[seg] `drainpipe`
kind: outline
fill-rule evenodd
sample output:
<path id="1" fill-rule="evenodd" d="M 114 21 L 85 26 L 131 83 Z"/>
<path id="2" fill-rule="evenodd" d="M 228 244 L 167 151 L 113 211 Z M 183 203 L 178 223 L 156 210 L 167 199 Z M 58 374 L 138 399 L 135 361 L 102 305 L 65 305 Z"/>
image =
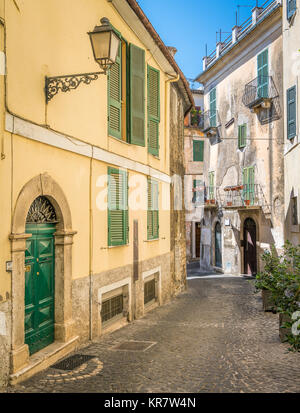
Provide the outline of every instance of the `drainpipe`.
<path id="1" fill-rule="evenodd" d="M 92 280 L 93 274 L 93 221 L 92 198 L 92 187 L 93 169 L 93 165 L 94 149 L 92 146 L 92 154 L 90 162 L 90 166 L 89 189 L 89 340 L 92 340 L 92 312 L 93 290 L 93 278 Z"/>

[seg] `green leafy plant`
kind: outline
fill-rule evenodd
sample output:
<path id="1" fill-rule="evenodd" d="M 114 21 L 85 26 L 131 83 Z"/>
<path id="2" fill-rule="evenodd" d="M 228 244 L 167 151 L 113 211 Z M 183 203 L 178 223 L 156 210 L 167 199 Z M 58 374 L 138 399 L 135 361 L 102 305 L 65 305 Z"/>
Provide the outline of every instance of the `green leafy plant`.
<path id="1" fill-rule="evenodd" d="M 264 289 L 271 291 L 271 295 L 277 312 L 288 315 L 287 316 L 292 322 L 287 322 L 281 327 L 291 329 L 294 323 L 293 316 L 296 312 L 300 310 L 300 246 L 293 246 L 290 242 L 286 242 L 281 255 L 278 255 L 274 247 L 269 251 L 265 252 L 262 257 L 264 264 L 264 270 L 256 276 L 255 287 L 257 292 Z M 293 349 L 299 351 L 300 347 L 300 334 L 296 335 L 292 333 L 288 334 L 286 340 L 291 344 Z"/>

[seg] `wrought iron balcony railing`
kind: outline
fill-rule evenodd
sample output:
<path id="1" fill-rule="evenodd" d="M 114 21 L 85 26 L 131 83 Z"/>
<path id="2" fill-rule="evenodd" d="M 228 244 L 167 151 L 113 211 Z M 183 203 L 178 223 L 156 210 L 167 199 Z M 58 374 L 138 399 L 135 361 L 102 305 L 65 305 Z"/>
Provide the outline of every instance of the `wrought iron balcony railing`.
<path id="1" fill-rule="evenodd" d="M 262 208 L 265 213 L 270 213 L 270 205 L 268 205 L 264 192 L 260 184 L 238 184 L 233 186 L 223 187 L 202 186 L 193 190 L 198 193 L 194 195 L 193 202 L 199 206 L 203 205 L 207 208 L 231 208 L 235 209 L 254 208 Z"/>
<path id="2" fill-rule="evenodd" d="M 251 207 L 263 207 L 267 206 L 266 199 L 264 193 L 260 184 L 247 184 L 239 185 L 240 184 L 232 186 L 218 189 L 219 197 L 219 201 L 222 207 L 234 208 Z"/>
<path id="3" fill-rule="evenodd" d="M 203 115 L 203 132 L 207 134 L 208 136 L 212 136 L 217 135 L 218 127 L 222 126 L 221 125 L 219 114 L 219 110 L 207 110 Z"/>
<path id="4" fill-rule="evenodd" d="M 276 88 L 272 76 L 259 76 L 254 79 L 245 86 L 244 94 L 242 99 L 245 106 L 258 112 L 260 108 L 265 109 L 270 109 L 271 107 L 272 100 L 278 97 L 278 92 Z"/>

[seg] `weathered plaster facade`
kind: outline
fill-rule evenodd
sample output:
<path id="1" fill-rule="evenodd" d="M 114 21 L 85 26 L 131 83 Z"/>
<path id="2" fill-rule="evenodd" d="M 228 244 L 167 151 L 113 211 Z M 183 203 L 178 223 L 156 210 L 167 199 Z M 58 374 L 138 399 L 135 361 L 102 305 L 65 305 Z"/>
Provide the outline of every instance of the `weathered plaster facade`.
<path id="1" fill-rule="evenodd" d="M 210 109 L 210 92 L 215 88 L 217 101 L 216 106 L 220 122 L 218 126 L 219 142 L 213 137 L 210 149 L 209 165 L 205 173 L 206 188 L 209 187 L 208 173 L 214 172 L 214 185 L 212 192 L 217 204 L 205 206 L 205 226 L 210 227 L 211 235 L 204 245 L 209 244 L 211 250 L 203 258 L 211 267 L 221 269 L 224 273 L 239 274 L 245 271 L 244 223 L 249 218 L 256 228 L 256 271 L 261 268 L 260 256 L 263 251 L 273 245 L 279 250 L 284 242 L 283 222 L 284 218 L 283 120 L 282 49 L 282 7 L 275 0 L 272 10 L 257 24 L 253 21 L 253 27 L 237 41 L 233 36 L 232 46 L 212 62 L 207 63 L 207 57 L 204 61 L 205 70 L 197 79 L 205 85 L 205 111 Z M 277 92 L 272 104 L 276 104 L 276 116 L 271 117 L 265 109 L 259 109 L 257 113 L 253 112 L 243 103 L 246 85 L 257 77 L 258 55 L 268 49 L 268 73 L 274 83 Z M 254 173 L 253 191 L 255 195 L 251 206 L 247 205 L 241 196 L 243 189 L 224 191 L 226 187 L 243 186 L 243 169 L 253 167 Z M 221 254 L 221 264 L 216 262 L 216 227 L 219 222 L 221 226 L 221 237 L 218 243 L 218 250 Z M 238 140 L 239 128 L 239 126 L 246 125 L 245 147 L 239 147 Z M 235 199 L 229 197 L 238 196 Z"/>
<path id="2" fill-rule="evenodd" d="M 296 245 L 300 245 L 300 217 L 299 213 L 300 209 L 300 202 L 299 193 L 300 187 L 299 183 L 300 165 L 299 161 L 300 157 L 299 126 L 300 119 L 299 114 L 300 103 L 299 84 L 299 74 L 300 67 L 299 62 L 300 54 L 298 45 L 300 33 L 300 22 L 299 9 L 300 5 L 299 0 L 295 1 L 296 8 L 292 17 L 288 20 L 287 6 L 287 2 L 284 2 L 283 9 L 283 89 L 284 109 L 285 113 L 284 120 L 284 160 L 285 182 L 285 238 L 289 240 Z M 296 126 L 295 134 L 292 138 L 288 138 L 287 111 L 288 113 L 287 94 L 288 90 L 293 87 L 296 87 Z M 297 211 L 293 211 L 294 207 L 294 203 Z"/>
<path id="3" fill-rule="evenodd" d="M 202 222 L 204 214 L 203 199 L 203 191 L 201 192 L 204 185 L 204 172 L 209 156 L 209 144 L 202 131 L 203 126 L 201 122 L 204 109 L 204 94 L 202 89 L 198 90 L 192 90 L 195 103 L 195 107 L 200 112 L 193 119 L 191 113 L 185 118 L 184 143 L 185 173 L 185 198 L 186 220 L 186 247 L 187 261 L 199 260 L 200 256 L 200 251 L 199 238 L 199 232 L 201 232 Z M 194 161 L 194 142 L 203 142 L 203 159 L 200 161 Z M 193 183 L 197 180 L 200 185 L 195 188 Z M 195 192 L 198 188 L 199 195 Z"/>

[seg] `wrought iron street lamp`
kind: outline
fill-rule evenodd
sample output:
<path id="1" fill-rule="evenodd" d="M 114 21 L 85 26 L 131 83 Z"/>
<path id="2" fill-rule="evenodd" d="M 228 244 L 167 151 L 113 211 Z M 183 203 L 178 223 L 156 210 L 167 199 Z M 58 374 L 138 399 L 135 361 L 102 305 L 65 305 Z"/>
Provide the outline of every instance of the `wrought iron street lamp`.
<path id="1" fill-rule="evenodd" d="M 104 17 L 101 20 L 101 26 L 96 26 L 93 31 L 88 33 L 93 51 L 95 61 L 99 64 L 103 71 L 101 72 L 86 73 L 53 77 L 46 77 L 45 91 L 47 104 L 59 91 L 66 92 L 75 89 L 82 83 L 89 84 L 94 80 L 98 79 L 99 75 L 106 74 L 108 69 L 115 63 L 117 57 L 120 44 L 120 36 L 111 25 L 108 19 Z"/>

